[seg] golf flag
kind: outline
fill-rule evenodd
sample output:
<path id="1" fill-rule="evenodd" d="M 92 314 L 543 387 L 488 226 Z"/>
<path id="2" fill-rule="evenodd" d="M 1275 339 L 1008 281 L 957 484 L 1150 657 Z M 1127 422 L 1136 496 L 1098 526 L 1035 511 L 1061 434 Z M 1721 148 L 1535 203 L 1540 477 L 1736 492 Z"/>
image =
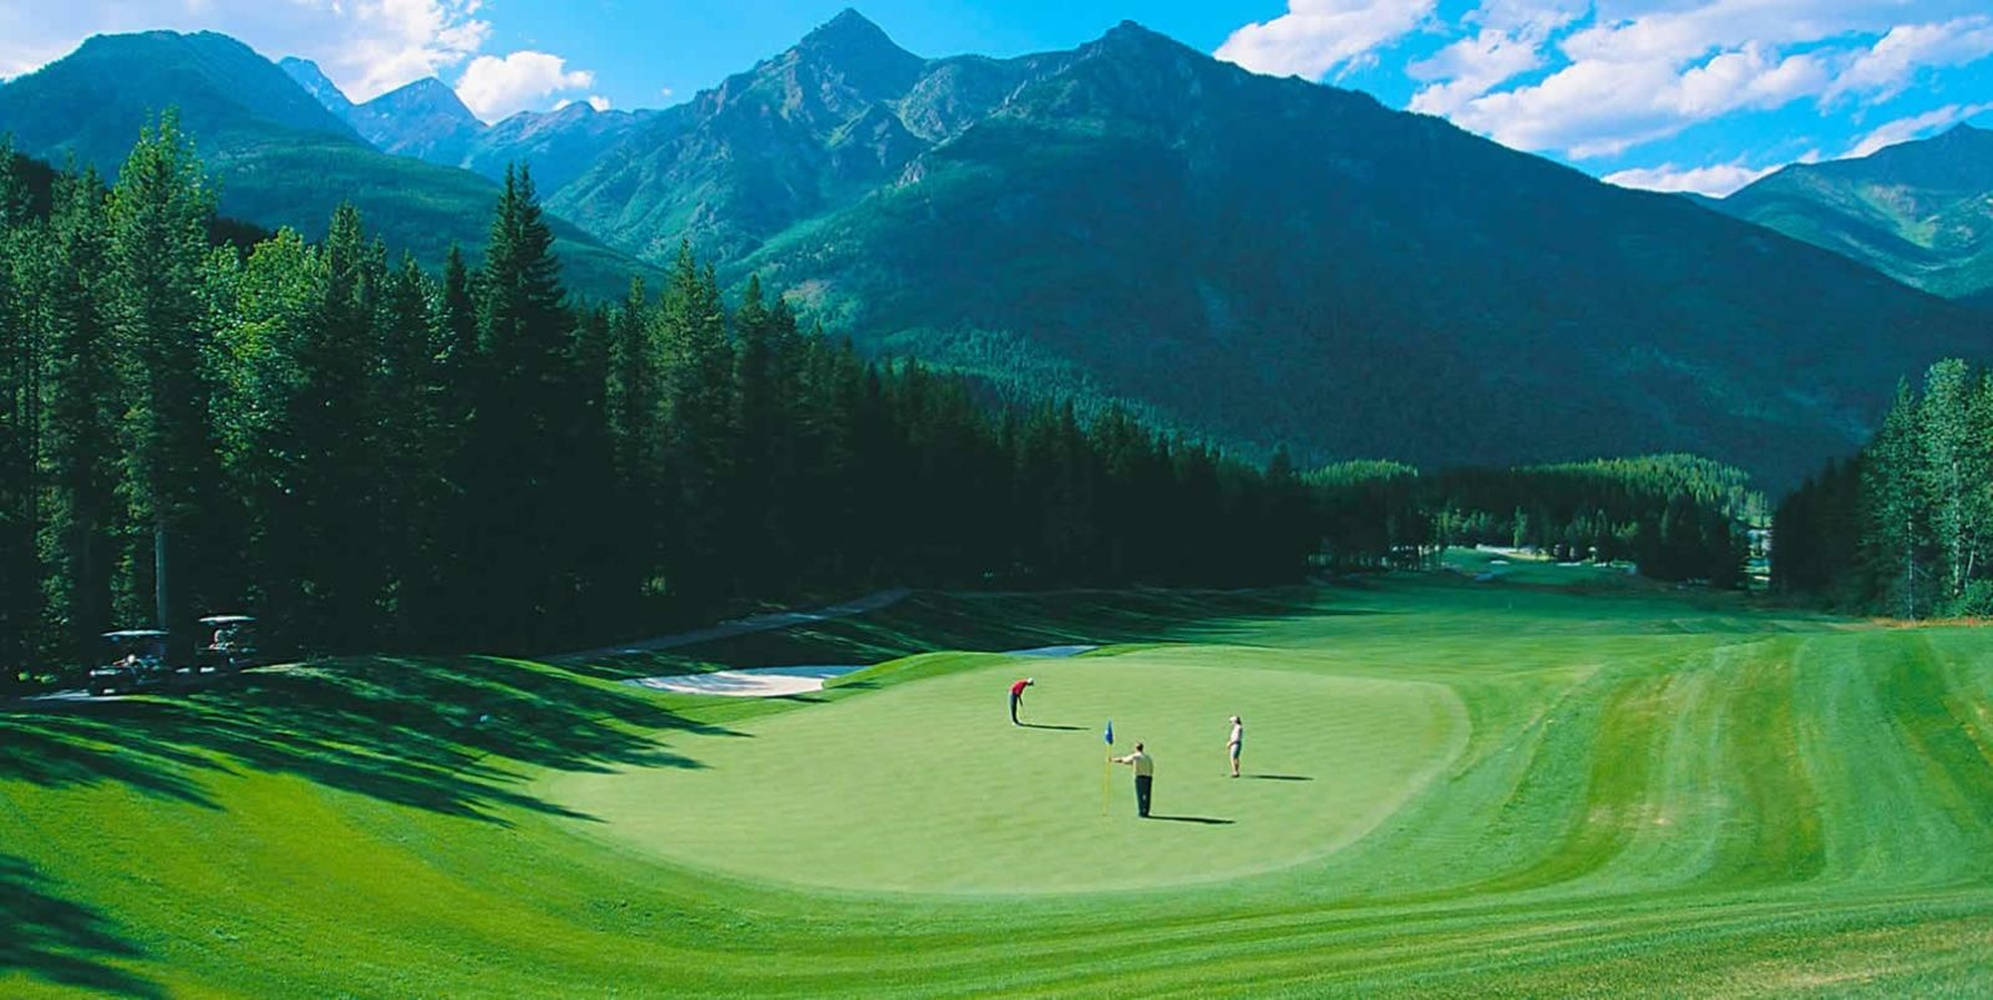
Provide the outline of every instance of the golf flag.
<path id="1" fill-rule="evenodd" d="M 1101 799 L 1101 813 L 1104 817 L 1107 812 L 1107 805 L 1110 762 L 1103 762 L 1103 778 L 1101 788 L 1102 792 Z M 1114 741 L 1114 737 L 1111 719 L 1106 722 L 1103 735 L 1105 742 L 1110 749 Z"/>

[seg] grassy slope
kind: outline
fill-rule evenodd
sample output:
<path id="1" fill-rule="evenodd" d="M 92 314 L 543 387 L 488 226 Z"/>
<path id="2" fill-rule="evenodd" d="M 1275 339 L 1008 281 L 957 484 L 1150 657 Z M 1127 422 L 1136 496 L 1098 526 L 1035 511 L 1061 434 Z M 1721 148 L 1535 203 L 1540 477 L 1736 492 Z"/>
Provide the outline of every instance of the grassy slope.
<path id="1" fill-rule="evenodd" d="M 1973 628 L 1898 630 L 1769 613 L 1587 576 L 1582 593 L 1520 583 L 1474 585 L 1430 577 L 1304 594 L 922 598 L 867 620 L 824 623 L 805 636 L 744 638 L 696 659 L 837 662 L 845 652 L 940 645 L 995 649 L 1059 640 L 1175 640 L 1234 650 L 1143 650 L 1021 669 L 1062 678 L 1032 695 L 1046 719 L 1088 671 L 1184 670 L 1193 688 L 1224 658 L 1283 672 L 1297 685 L 1420 681 L 1449 687 L 1472 723 L 1444 753 L 1447 765 L 1361 841 L 1277 872 L 1199 886 L 1070 895 L 908 895 L 789 888 L 659 860 L 688 846 L 638 843 L 598 819 L 563 814 L 602 768 L 683 784 L 715 776 L 788 737 L 832 742 L 832 721 L 869 726 L 816 756 L 854 755 L 917 701 L 962 702 L 993 726 L 960 742 L 1068 736 L 1010 731 L 989 685 L 1019 668 L 943 656 L 903 660 L 811 700 L 745 703 L 647 695 L 597 678 L 635 665 L 565 669 L 510 660 L 374 662 L 253 677 L 241 689 L 178 701 L 105 704 L 83 713 L 9 713 L 0 758 L 0 967 L 1 994 L 30 996 L 87 986 L 139 995 L 642 995 L 663 992 L 906 995 L 991 993 L 1565 995 L 1983 994 L 1992 980 L 1993 897 L 1984 845 L 1993 831 L 1993 641 Z M 1198 752 L 1177 743 L 1222 733 L 1196 705 L 1193 735 L 1158 737 L 1160 811 L 1193 811 L 1189 796 L 1249 791 L 1190 779 Z M 1334 737 L 1290 726 L 1277 703 L 1252 720 L 1249 771 Z M 1158 825 L 1154 851 L 1263 828 L 1242 809 L 1234 826 Z M 1346 796 L 1379 776 L 1360 768 L 1273 791 Z M 1153 690 L 1131 698 L 1166 715 L 1176 711 Z M 1097 804 L 1098 773 L 1088 767 L 1079 799 Z"/>

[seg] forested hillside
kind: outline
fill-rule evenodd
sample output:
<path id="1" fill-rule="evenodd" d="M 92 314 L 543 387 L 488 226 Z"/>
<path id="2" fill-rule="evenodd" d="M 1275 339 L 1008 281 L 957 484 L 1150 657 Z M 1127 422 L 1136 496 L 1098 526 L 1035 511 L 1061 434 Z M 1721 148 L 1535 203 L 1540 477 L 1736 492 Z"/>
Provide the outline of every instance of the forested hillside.
<path id="1" fill-rule="evenodd" d="M 1285 441 L 1306 462 L 1379 455 L 1425 467 L 1577 460 L 1604 454 L 1682 451 L 1704 454 L 1782 484 L 1859 443 L 1878 420 L 1897 372 L 1993 343 L 1993 324 L 1835 255 L 1666 196 L 1623 190 L 1349 91 L 1246 73 L 1132 24 L 1072 52 L 1005 62 L 934 60 L 918 72 L 878 45 L 803 46 L 688 107 L 712 110 L 685 138 L 681 163 L 723 172 L 703 182 L 730 197 L 757 190 L 750 140 L 724 123 L 762 104 L 809 111 L 765 128 L 869 137 L 809 183 L 782 183 L 813 198 L 741 262 L 720 265 L 723 279 L 753 272 L 792 291 L 800 309 L 876 352 L 903 353 L 982 375 L 1022 400 L 1047 388 L 1138 404 L 1155 417 L 1266 451 Z M 657 205 L 632 159 L 618 191 L 630 222 Z M 583 220 L 621 211 L 613 199 L 582 208 L 588 177 L 562 192 L 561 206 Z M 683 231 L 661 216 L 620 245 L 640 254 Z M 882 179 L 842 206 L 833 195 L 868 176 Z M 735 219 L 719 246 L 749 238 Z M 650 146 L 648 177 L 671 148 Z M 701 158 L 708 148 L 742 149 L 737 156 Z"/>
<path id="2" fill-rule="evenodd" d="M 210 32 L 187 34 L 156 32 L 92 37 L 74 52 L 36 71 L 0 84 L 0 131 L 19 151 L 59 164 L 71 159 L 113 179 L 142 124 L 170 108 L 195 142 L 215 179 L 218 211 L 270 229 L 287 225 L 318 239 L 337 205 L 349 202 L 362 208 L 392 248 L 413 252 L 429 269 L 440 267 L 451 244 L 479 248 L 485 239 L 484 214 L 499 191 L 492 181 L 468 171 L 442 167 L 377 150 L 278 67 L 233 38 Z M 655 272 L 565 222 L 550 219 L 572 284 L 594 297 L 613 298 L 633 273 Z"/>
<path id="3" fill-rule="evenodd" d="M 854 12 L 843 13 L 783 52 L 663 112 L 596 112 L 581 104 L 480 127 L 440 82 L 423 81 L 356 108 L 307 63 L 282 70 L 223 36 L 158 33 L 93 39 L 68 57 L 0 88 L 0 131 L 16 130 L 26 151 L 59 158 L 71 150 L 109 176 L 148 108 L 176 102 L 218 177 L 223 212 L 318 239 L 340 201 L 351 201 L 387 241 L 435 271 L 452 243 L 476 251 L 494 187 L 471 171 L 383 153 L 352 132 L 355 121 L 381 146 L 498 176 L 527 159 L 551 210 L 595 235 L 550 219 L 572 289 L 613 301 L 634 271 L 653 283 L 687 240 L 732 297 L 757 273 L 801 315 L 871 357 L 907 357 L 972 378 L 1015 406 L 1072 404 L 1082 422 L 1116 409 L 1264 462 L 1283 444 L 1305 465 L 1373 455 L 1422 466 L 1511 465 L 1678 451 L 1707 455 L 1780 487 L 1862 442 L 1880 419 L 1894 378 L 1945 356 L 1993 351 L 1993 325 L 1976 312 L 1909 289 L 1846 258 L 1670 197 L 1624 190 L 1344 89 L 1250 74 L 1128 22 L 1080 48 L 1008 59 L 917 57 Z"/>
<path id="4" fill-rule="evenodd" d="M 1167 440 L 1115 414 L 1083 425 L 1069 407 L 990 410 L 963 380 L 907 364 L 870 363 L 798 326 L 788 307 L 752 282 L 736 307 L 724 303 L 711 269 L 683 251 L 660 288 L 634 283 L 621 305 L 577 305 L 568 298 L 548 225 L 525 175 L 506 178 L 481 263 L 451 251 L 439 275 L 389 254 L 350 205 L 336 211 L 321 242 L 286 229 L 246 250 L 210 239 L 215 191 L 171 116 L 147 131 L 108 190 L 93 173 L 36 176 L 15 168 L 0 172 L 0 665 L 80 661 L 96 633 L 119 624 L 187 625 L 200 612 L 254 611 L 293 649 L 428 648 L 526 651 L 663 627 L 742 602 L 893 584 L 1251 583 L 1298 579 L 1314 546 L 1305 494 L 1288 465 L 1251 469 L 1195 441 Z"/>

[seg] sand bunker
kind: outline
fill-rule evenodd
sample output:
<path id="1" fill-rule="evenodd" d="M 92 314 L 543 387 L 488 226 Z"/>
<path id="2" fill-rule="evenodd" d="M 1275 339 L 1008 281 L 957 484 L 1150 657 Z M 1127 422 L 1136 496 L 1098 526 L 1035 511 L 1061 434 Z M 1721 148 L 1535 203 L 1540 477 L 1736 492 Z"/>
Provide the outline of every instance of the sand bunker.
<path id="1" fill-rule="evenodd" d="M 724 670 L 706 673 L 662 676 L 634 679 L 624 682 L 651 689 L 676 693 L 704 694 L 737 697 L 777 697 L 820 691 L 825 681 L 865 668 L 855 665 L 808 665 Z"/>
<path id="2" fill-rule="evenodd" d="M 659 691 L 739 697 L 781 697 L 823 690 L 825 681 L 866 668 L 861 665 L 804 665 L 721 670 L 705 673 L 669 675 L 632 679 L 623 682 Z M 1074 656 L 1097 649 L 1097 645 L 1056 645 L 1007 651 L 1006 655 L 1041 658 L 1058 658 Z"/>

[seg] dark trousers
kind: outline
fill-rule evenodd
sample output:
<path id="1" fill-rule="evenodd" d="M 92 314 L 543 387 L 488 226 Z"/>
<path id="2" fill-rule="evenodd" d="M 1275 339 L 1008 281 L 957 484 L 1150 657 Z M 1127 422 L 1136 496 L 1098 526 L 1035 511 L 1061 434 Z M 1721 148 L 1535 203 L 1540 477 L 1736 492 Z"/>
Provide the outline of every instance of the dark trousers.
<path id="1" fill-rule="evenodd" d="M 1012 694 L 1009 699 L 1009 707 L 1011 719 L 1014 725 L 1020 724 L 1018 717 L 1018 708 L 1022 697 Z"/>
<path id="2" fill-rule="evenodd" d="M 1139 817 L 1148 817 L 1150 813 L 1153 775 L 1138 775 L 1134 778 Z"/>

